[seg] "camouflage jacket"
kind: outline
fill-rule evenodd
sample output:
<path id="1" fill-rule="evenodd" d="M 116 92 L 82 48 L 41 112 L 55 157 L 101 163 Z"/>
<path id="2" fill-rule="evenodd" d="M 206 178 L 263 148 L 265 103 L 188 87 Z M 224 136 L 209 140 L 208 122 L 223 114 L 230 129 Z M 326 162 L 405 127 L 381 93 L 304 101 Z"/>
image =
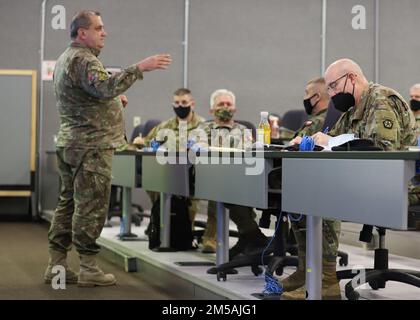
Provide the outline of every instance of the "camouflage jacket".
<path id="1" fill-rule="evenodd" d="M 80 43 L 72 42 L 68 48 L 61 55 L 57 61 L 54 72 L 54 86 L 60 122 L 57 147 L 86 148 L 96 148 L 103 149 L 116 148 L 124 144 L 124 126 L 122 105 L 119 95 L 125 91 L 138 79 L 143 79 L 142 73 L 135 64 L 110 77 L 97 57 L 99 50 L 89 48 Z"/>
<path id="2" fill-rule="evenodd" d="M 419 137 L 420 135 L 420 115 L 416 115 L 415 117 L 416 123 L 416 137 Z"/>
<path id="3" fill-rule="evenodd" d="M 298 136 L 302 137 L 306 135 L 306 136 L 310 136 L 321 130 L 325 121 L 326 116 L 327 112 L 327 108 L 325 108 L 325 109 L 319 112 L 318 114 L 309 116 L 308 120 L 303 124 L 301 128 L 297 131 L 296 136 Z"/>
<path id="4" fill-rule="evenodd" d="M 351 108 L 341 116 L 328 135 L 335 136 L 348 133 L 354 133 L 358 138 L 369 139 L 373 140 L 376 145 L 386 150 L 402 150 L 411 145 L 415 145 L 415 119 L 409 107 L 403 98 L 394 90 L 378 84 L 369 83 L 367 90 L 363 93 L 359 104 Z"/>
<path id="5" fill-rule="evenodd" d="M 251 147 L 252 141 L 252 133 L 250 129 L 240 123 L 234 122 L 233 125 L 220 125 L 213 121 L 209 121 L 201 124 L 198 129 L 204 130 L 207 136 L 207 141 L 199 140 L 200 143 L 206 143 L 210 146 L 215 147 L 226 147 L 243 149 L 247 146 Z M 246 132 L 245 129 L 249 129 Z"/>
<path id="6" fill-rule="evenodd" d="M 178 117 L 173 117 L 161 123 L 152 129 L 149 133 L 144 139 L 145 146 L 149 146 L 151 140 L 155 139 L 159 140 L 159 136 L 161 135 L 165 136 L 166 134 L 164 129 L 168 129 L 174 132 L 176 139 L 176 147 L 179 143 L 180 129 L 180 123 L 186 124 L 186 129 L 187 133 L 196 128 L 206 120 L 194 112 L 192 118 L 190 122 L 183 121 L 179 121 Z M 167 140 L 165 145 L 169 148 L 173 149 L 174 146 L 170 146 L 169 140 Z M 188 140 L 188 137 L 184 137 L 187 139 L 184 143 Z M 177 147 L 176 150 L 180 150 Z"/>

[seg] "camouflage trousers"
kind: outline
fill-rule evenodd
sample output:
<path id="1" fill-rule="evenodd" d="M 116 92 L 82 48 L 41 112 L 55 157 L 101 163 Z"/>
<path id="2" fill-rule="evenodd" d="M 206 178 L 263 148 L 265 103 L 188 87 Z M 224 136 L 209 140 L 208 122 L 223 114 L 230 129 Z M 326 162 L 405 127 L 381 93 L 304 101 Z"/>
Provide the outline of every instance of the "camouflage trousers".
<path id="1" fill-rule="evenodd" d="M 338 253 L 339 240 L 339 236 L 341 229 L 341 221 L 327 220 L 323 219 L 322 224 L 322 246 L 323 258 L 328 261 L 335 261 Z M 306 254 L 306 216 L 302 215 L 302 219 L 300 221 L 291 223 L 292 228 L 298 245 L 299 255 Z M 294 219 L 297 215 L 293 215 Z"/>
<path id="2" fill-rule="evenodd" d="M 225 204 L 225 206 L 229 211 L 229 218 L 236 224 L 239 234 L 249 233 L 257 229 L 259 229 L 258 225 L 255 220 L 256 216 L 255 212 L 251 207 L 241 206 L 242 205 Z M 210 219 L 210 215 L 215 222 L 214 225 L 216 225 L 216 219 L 217 209 L 216 202 L 212 201 L 208 201 L 208 214 Z M 216 227 L 214 231 L 216 234 Z"/>
<path id="3" fill-rule="evenodd" d="M 416 174 L 411 180 L 409 183 L 408 190 L 408 195 L 409 205 L 419 205 L 420 203 L 420 175 L 418 174 Z"/>
<path id="4" fill-rule="evenodd" d="M 101 250 L 96 240 L 100 235 L 104 225 L 108 210 L 111 185 L 111 171 L 113 150 L 57 148 L 57 160 L 61 186 L 59 199 L 48 235 L 50 249 L 63 252 L 70 251 L 73 243 L 80 254 L 96 254 Z"/>

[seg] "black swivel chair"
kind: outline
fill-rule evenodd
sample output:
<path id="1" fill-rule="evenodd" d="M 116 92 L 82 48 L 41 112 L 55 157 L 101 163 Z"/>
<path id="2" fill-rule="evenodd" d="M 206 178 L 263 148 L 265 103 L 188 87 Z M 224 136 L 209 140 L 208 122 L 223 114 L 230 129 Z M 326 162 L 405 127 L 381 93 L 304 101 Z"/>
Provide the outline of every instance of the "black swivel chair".
<path id="1" fill-rule="evenodd" d="M 326 128 L 331 129 L 341 116 L 342 114 L 343 113 L 335 108 L 333 103 L 330 99 L 327 110 L 327 114 L 321 131 L 324 131 Z"/>
<path id="2" fill-rule="evenodd" d="M 248 121 L 244 120 L 235 120 L 236 122 L 241 124 L 243 125 L 252 131 L 252 136 L 255 141 L 256 138 L 256 126 L 252 123 Z"/>
<path id="3" fill-rule="evenodd" d="M 385 240 L 386 228 L 380 227 L 376 227 L 379 237 L 379 248 L 375 249 L 374 262 L 374 268 L 365 269 L 364 277 L 358 275 L 364 270 L 358 270 L 357 271 L 357 281 L 350 280 L 345 286 L 345 295 L 350 300 L 355 300 L 359 299 L 359 293 L 355 289 L 363 284 L 368 283 L 373 290 L 384 289 L 387 281 L 394 281 L 409 284 L 420 288 L 420 271 L 399 269 L 389 269 L 388 264 L 388 249 L 385 248 Z M 365 242 L 371 242 L 372 236 L 373 226 L 364 225 L 360 235 L 359 240 Z M 336 272 L 338 279 L 353 279 L 355 276 L 356 270 L 344 270 Z M 408 209 L 409 214 L 412 213 L 420 213 L 420 206 L 410 206 Z M 362 283 L 360 280 L 366 280 Z M 354 283 L 358 286 L 355 288 Z"/>
<path id="4" fill-rule="evenodd" d="M 290 110 L 286 112 L 283 116 L 282 121 L 282 126 L 293 131 L 297 131 L 303 124 L 308 118 L 307 114 L 306 114 L 305 110 L 300 109 L 298 110 Z"/>

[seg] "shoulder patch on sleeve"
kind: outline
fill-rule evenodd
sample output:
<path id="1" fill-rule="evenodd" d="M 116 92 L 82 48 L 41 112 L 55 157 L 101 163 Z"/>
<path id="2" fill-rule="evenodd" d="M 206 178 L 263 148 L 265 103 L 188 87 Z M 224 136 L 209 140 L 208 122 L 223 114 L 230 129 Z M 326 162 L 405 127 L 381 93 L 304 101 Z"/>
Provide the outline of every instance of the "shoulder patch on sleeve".
<path id="1" fill-rule="evenodd" d="M 383 122 L 384 128 L 388 129 L 392 129 L 393 125 L 394 125 L 392 120 L 390 119 L 384 119 Z"/>
<path id="2" fill-rule="evenodd" d="M 304 127 L 306 127 L 312 124 L 314 122 L 310 120 L 309 120 L 304 123 Z"/>

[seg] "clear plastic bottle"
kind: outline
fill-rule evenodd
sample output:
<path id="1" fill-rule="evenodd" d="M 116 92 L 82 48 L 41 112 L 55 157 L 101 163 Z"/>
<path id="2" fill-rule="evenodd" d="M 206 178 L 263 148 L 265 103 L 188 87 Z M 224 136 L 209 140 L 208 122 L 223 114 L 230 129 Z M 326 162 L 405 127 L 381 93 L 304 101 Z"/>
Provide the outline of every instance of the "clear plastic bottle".
<path id="1" fill-rule="evenodd" d="M 269 113 L 265 111 L 261 111 L 261 119 L 258 127 L 257 134 L 257 141 L 261 142 L 265 144 L 270 144 L 271 142 L 271 129 L 268 118 Z"/>

